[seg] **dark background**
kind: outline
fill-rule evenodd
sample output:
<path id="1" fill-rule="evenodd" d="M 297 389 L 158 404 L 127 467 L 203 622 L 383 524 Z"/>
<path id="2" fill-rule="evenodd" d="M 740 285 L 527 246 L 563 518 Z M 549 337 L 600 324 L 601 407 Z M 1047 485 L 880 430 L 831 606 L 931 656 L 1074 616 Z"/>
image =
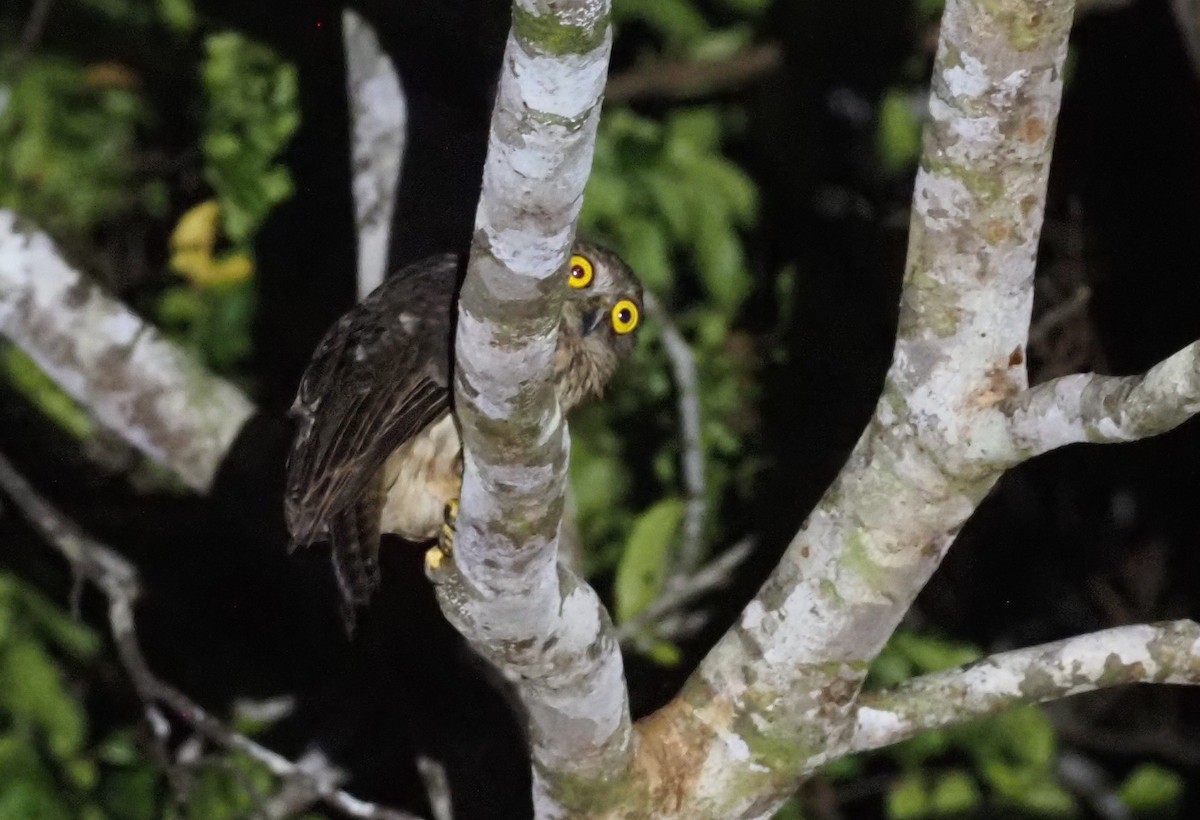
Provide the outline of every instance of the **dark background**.
<path id="1" fill-rule="evenodd" d="M 257 247 L 261 298 L 253 362 L 263 412 L 243 431 L 210 498 L 141 494 L 97 471 L 72 441 L 6 388 L 0 402 L 0 446 L 44 493 L 99 538 L 123 548 L 143 571 L 147 593 L 137 623 L 157 672 L 208 706 L 236 697 L 297 693 L 300 710 L 267 740 L 292 757 L 316 741 L 353 774 L 353 793 L 426 812 L 413 758 L 420 752 L 446 762 L 459 818 L 523 817 L 529 813 L 529 768 L 518 726 L 488 676 L 439 616 L 415 549 L 387 549 L 383 592 L 353 644 L 342 635 L 327 560 L 320 552 L 287 556 L 281 516 L 282 467 L 290 432 L 283 415 L 315 340 L 353 298 L 354 253 L 339 9 L 326 2 L 206 2 L 200 9 L 271 43 L 300 67 L 303 123 L 285 158 L 297 181 L 297 195 L 274 213 Z M 787 363 L 766 378 L 761 446 L 772 462 L 744 515 L 763 539 L 731 591 L 704 603 L 720 613 L 675 670 L 629 659 L 632 702 L 638 716 L 664 702 L 753 592 L 835 473 L 873 408 L 890 355 L 904 251 L 904 218 L 912 180 L 887 177 L 872 163 L 873 123 L 848 118 L 829 100 L 838 92 L 874 103 L 910 56 L 917 23 L 902 3 L 778 3 L 762 32 L 783 47 L 784 67 L 738 93 L 746 98 L 751 121 L 735 154 L 761 186 L 765 209 L 751 244 L 761 282 L 740 323 L 751 332 L 768 326 L 776 310 L 768 277 L 788 263 L 800 272 Z M 1086 283 L 1094 295 L 1085 315 L 1062 331 L 1079 368 L 1135 373 L 1200 336 L 1200 87 L 1164 3 L 1147 0 L 1084 19 L 1073 34 L 1072 64 L 1056 144 L 1041 270 L 1040 310 L 1064 287 Z M 1011 472 L 973 518 L 914 610 L 914 624 L 990 648 L 1011 648 L 1123 623 L 1200 615 L 1200 425 L 1195 419 L 1167 436 L 1131 445 L 1067 448 Z M 393 263 L 468 244 L 495 78 L 507 25 L 506 2 L 409 0 L 360 4 L 397 64 L 408 95 L 411 128 L 394 231 Z M 1118 777 L 1138 761 L 1155 759 L 1189 775 L 1188 814 L 1200 809 L 1200 693 L 1142 687 L 1078 699 L 1052 712 L 1064 741 L 1086 750 Z M 65 568 L 14 515 L 0 516 L 1 559 L 62 601 L 71 582 Z M 137 709 L 115 668 L 111 686 L 97 690 L 97 713 L 130 720 Z M 847 816 L 879 816 L 879 794 L 866 794 L 841 806 Z M 1047 349 L 1033 376 L 1062 364 L 1064 354 Z M 194 78 L 161 74 L 162 95 Z M 98 601 L 88 595 L 84 612 L 100 624 Z M 619 42 L 614 69 L 630 58 Z M 59 26 L 47 37 L 79 37 Z"/>

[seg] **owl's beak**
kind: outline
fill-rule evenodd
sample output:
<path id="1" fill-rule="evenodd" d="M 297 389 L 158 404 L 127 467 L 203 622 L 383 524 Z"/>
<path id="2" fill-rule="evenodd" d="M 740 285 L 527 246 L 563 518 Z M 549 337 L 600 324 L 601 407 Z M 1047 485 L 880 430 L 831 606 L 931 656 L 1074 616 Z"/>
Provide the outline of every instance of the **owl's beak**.
<path id="1" fill-rule="evenodd" d="M 601 324 L 604 318 L 605 314 L 603 310 L 597 309 L 582 312 L 582 335 L 587 336 L 596 330 Z"/>

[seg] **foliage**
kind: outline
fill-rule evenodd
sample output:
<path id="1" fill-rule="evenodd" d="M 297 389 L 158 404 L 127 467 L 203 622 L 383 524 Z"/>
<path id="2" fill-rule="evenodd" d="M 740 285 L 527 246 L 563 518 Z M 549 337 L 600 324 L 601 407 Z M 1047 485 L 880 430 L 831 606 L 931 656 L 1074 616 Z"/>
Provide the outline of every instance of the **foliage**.
<path id="1" fill-rule="evenodd" d="M 754 182 L 722 149 L 736 136 L 740 118 L 736 107 L 688 105 L 650 117 L 627 107 L 608 107 L 600 127 L 579 230 L 617 249 L 664 305 L 694 348 L 697 363 L 709 509 L 746 492 L 757 466 L 750 457 L 756 394 L 752 386 L 759 356 L 750 337 L 738 329 L 739 315 L 754 286 L 743 234 L 757 217 L 758 193 Z M 618 622 L 625 622 L 656 597 L 674 570 L 675 546 L 686 491 L 679 468 L 681 449 L 674 380 L 656 317 L 649 316 L 633 359 L 604 405 L 587 407 L 573 417 L 572 481 L 587 554 L 586 569 L 594 575 L 615 571 L 614 608 Z M 637 23 L 652 29 L 646 60 L 683 53 L 703 60 L 721 56 L 749 41 L 748 21 L 763 7 L 757 2 L 727 4 L 743 22 L 716 28 L 687 1 L 661 4 L 617 3 L 613 9 L 618 25 Z M 673 662 L 678 653 L 649 634 L 639 645 L 662 661 Z M 730 536 L 708 521 L 707 540 Z M 613 430 L 638 431 L 634 436 L 617 436 Z"/>
<path id="2" fill-rule="evenodd" d="M 275 778 L 259 763 L 241 754 L 209 755 L 175 771 L 177 792 L 167 791 L 164 774 L 144 752 L 133 730 L 119 728 L 97 739 L 87 717 L 86 690 L 80 682 L 91 678 L 90 668 L 99 661 L 101 638 L 15 576 L 0 572 L 0 820 L 154 820 L 159 817 L 198 820 L 232 820 L 254 816 L 262 801 L 279 787 Z"/>
<path id="3" fill-rule="evenodd" d="M 205 60 L 201 71 L 206 101 L 201 146 L 204 159 L 204 174 L 217 196 L 196 205 L 181 216 L 170 238 L 170 267 L 187 280 L 187 284 L 170 286 L 159 296 L 157 314 L 167 331 L 219 372 L 230 372 L 250 353 L 254 308 L 252 239 L 269 213 L 294 192 L 290 171 L 274 161 L 299 125 L 296 69 L 265 46 L 234 32 L 219 32 L 205 38 Z M 222 240 L 233 245 L 227 250 L 218 250 Z"/>
<path id="4" fill-rule="evenodd" d="M 192 208 L 182 216 L 171 237 L 171 268 L 189 281 L 166 289 L 158 301 L 158 316 L 165 329 L 206 361 L 209 366 L 220 371 L 230 370 L 251 350 L 250 324 L 253 318 L 254 294 L 252 283 L 253 264 L 247 251 L 236 250 L 214 255 L 218 240 L 219 204 L 214 200 L 209 200 Z"/>
<path id="5" fill-rule="evenodd" d="M 144 800 L 130 800 L 125 783 L 132 778 L 156 784 L 160 776 L 123 734 L 117 733 L 95 744 L 90 738 L 84 699 L 76 684 L 67 681 L 96 660 L 101 642 L 94 632 L 61 612 L 58 607 L 12 575 L 0 573 L 0 784 L 0 817 L 4 820 L 50 820 L 75 818 L 133 820 L 154 816 L 155 791 L 143 790 Z M 113 800 L 114 795 L 124 796 L 124 802 Z"/>
<path id="6" fill-rule="evenodd" d="M 137 68 L 137 55 L 88 63 L 43 47 L 14 60 L 15 49 L 0 53 L 0 207 L 13 208 L 45 229 L 87 267 L 112 259 L 105 243 L 127 244 L 170 234 L 169 247 L 145 248 L 150 275 L 143 281 L 113 279 L 132 301 L 149 302 L 164 329 L 218 370 L 233 371 L 250 351 L 254 298 L 252 241 L 264 218 L 292 192 L 290 174 L 275 159 L 299 123 L 295 69 L 264 46 L 236 33 L 207 31 L 190 0 L 71 0 L 55 14 L 90 14 L 118 29 L 134 29 L 152 53 L 164 39 L 199 66 L 202 95 L 181 108 L 197 113 L 195 140 L 203 150 L 170 156 Z M 278 784 L 260 765 L 242 756 L 212 751 L 166 778 L 133 727 L 91 725 L 87 708 L 93 682 L 114 677 L 110 669 L 102 676 L 101 638 L 15 577 L 0 572 L 0 820 L 132 820 L 249 817 Z M 95 422 L 25 355 L 7 343 L 0 348 L 0 374 L 61 427 L 80 439 L 95 433 Z M 195 200 L 194 185 L 202 178 L 212 186 L 211 197 L 180 213 L 170 213 L 172 200 Z M 126 698 L 129 686 L 118 673 L 115 678 Z"/>
<path id="7" fill-rule="evenodd" d="M 21 212 L 57 236 L 82 237 L 102 222 L 110 221 L 141 206 L 161 207 L 161 189 L 156 183 L 136 184 L 135 153 L 138 126 L 146 119 L 145 103 L 137 90 L 137 77 L 117 63 L 80 64 L 60 56 L 38 56 L 25 61 L 13 85 L 0 87 L 0 197 L 0 206 Z"/>
<path id="8" fill-rule="evenodd" d="M 218 195 L 226 235 L 236 244 L 246 243 L 269 212 L 293 193 L 292 177 L 286 168 L 273 162 L 299 125 L 298 79 L 295 67 L 279 58 L 274 52 L 234 31 L 211 34 L 205 41 L 206 58 L 202 70 L 206 105 L 201 145 L 205 160 L 205 177 Z"/>
<path id="9" fill-rule="evenodd" d="M 14 388 L 63 429 L 78 439 L 88 439 L 94 432 L 94 425 L 88 413 L 55 382 L 27 355 L 13 344 L 2 344 L 0 348 L 0 370 Z"/>
<path id="10" fill-rule="evenodd" d="M 1055 769 L 1059 745 L 1053 729 L 1040 706 L 1025 706 L 954 728 L 929 731 L 872 755 L 845 759 L 825 769 L 822 775 L 836 781 L 861 777 L 865 758 L 885 759 L 899 769 L 887 791 L 885 806 L 891 820 L 983 814 L 994 816 L 1064 817 L 1078 815 L 1079 803 L 1060 781 Z M 975 662 L 983 654 L 974 646 L 900 629 L 871 665 L 867 688 L 888 688 L 912 677 Z M 1178 804 L 1183 788 L 1178 774 L 1149 764 L 1135 769 L 1120 788 L 1120 797 L 1134 813 L 1160 812 Z"/>

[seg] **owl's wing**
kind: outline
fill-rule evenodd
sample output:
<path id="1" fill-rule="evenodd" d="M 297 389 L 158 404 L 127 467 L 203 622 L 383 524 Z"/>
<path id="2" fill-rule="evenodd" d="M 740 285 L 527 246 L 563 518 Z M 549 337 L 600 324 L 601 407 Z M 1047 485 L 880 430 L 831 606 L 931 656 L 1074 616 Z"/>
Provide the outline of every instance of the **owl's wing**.
<path id="1" fill-rule="evenodd" d="M 450 409 L 450 378 L 455 301 L 462 264 L 459 257 L 447 255 L 420 261 L 390 278 L 340 320 L 326 334 L 304 374 L 291 413 L 300 422 L 288 461 L 285 513 L 293 544 L 301 545 L 324 539 L 337 521 L 356 515 L 356 505 L 365 498 L 380 468 L 394 450 Z"/>

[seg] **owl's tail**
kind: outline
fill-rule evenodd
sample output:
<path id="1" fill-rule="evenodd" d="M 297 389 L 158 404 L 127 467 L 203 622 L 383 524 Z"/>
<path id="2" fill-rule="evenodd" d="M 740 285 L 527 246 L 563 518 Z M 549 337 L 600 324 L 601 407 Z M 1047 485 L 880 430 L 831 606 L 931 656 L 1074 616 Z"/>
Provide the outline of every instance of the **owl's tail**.
<path id="1" fill-rule="evenodd" d="M 332 544 L 332 561 L 335 575 L 342 598 L 342 617 L 348 634 L 353 634 L 357 620 L 358 610 L 368 604 L 381 579 L 378 559 L 380 535 L 380 521 L 378 503 L 373 499 L 367 499 L 333 516 L 330 527 L 330 537 Z"/>

